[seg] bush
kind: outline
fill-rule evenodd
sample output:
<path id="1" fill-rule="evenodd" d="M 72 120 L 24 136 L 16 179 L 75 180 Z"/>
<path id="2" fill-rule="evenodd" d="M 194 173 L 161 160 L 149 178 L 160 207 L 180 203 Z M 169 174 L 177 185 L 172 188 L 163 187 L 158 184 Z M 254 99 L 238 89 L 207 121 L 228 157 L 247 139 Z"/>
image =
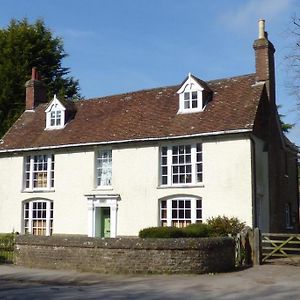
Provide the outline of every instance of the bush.
<path id="1" fill-rule="evenodd" d="M 174 227 L 150 227 L 144 229 L 139 232 L 139 237 L 142 238 L 174 238 L 185 237 L 184 233 L 180 228 Z"/>
<path id="2" fill-rule="evenodd" d="M 0 247 L 12 247 L 14 246 L 15 238 L 15 234 L 13 233 L 0 233 Z"/>
<path id="3" fill-rule="evenodd" d="M 246 226 L 245 222 L 241 222 L 238 218 L 234 217 L 229 218 L 225 216 L 219 216 L 217 217 L 213 217 L 207 220 L 207 223 L 210 228 L 210 235 L 213 236 L 224 236 L 231 235 L 235 236 Z"/>
<path id="4" fill-rule="evenodd" d="M 210 226 L 204 223 L 195 223 L 197 224 L 192 224 L 184 228 L 182 228 L 183 233 L 184 232 L 186 237 L 196 238 L 201 237 L 206 237 L 210 236 L 210 230 L 211 232 Z"/>
<path id="5" fill-rule="evenodd" d="M 14 258 L 14 252 L 15 234 L 13 233 L 0 233 L 0 263 L 12 263 Z"/>

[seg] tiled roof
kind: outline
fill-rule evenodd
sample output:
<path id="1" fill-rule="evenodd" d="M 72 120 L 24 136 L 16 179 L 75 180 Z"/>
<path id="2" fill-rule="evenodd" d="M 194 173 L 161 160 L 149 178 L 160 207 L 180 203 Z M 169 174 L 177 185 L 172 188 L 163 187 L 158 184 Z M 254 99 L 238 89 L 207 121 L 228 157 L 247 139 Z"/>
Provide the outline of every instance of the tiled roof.
<path id="1" fill-rule="evenodd" d="M 64 129 L 56 130 L 45 130 L 45 109 L 48 104 L 41 104 L 36 108 L 35 112 L 25 111 L 22 115 L 6 134 L 0 144 L 0 150 L 33 148 L 80 144 L 114 142 L 132 140 L 166 138 L 181 136 L 187 136 L 199 134 L 207 134 L 216 132 L 246 129 L 252 130 L 257 109 L 261 96 L 263 85 L 255 85 L 255 76 L 253 74 L 243 76 L 205 82 L 213 92 L 213 97 L 203 112 L 183 114 L 177 114 L 179 103 L 177 91 L 181 86 L 165 87 L 87 100 L 82 100 L 75 103 L 76 113 L 73 119 L 67 123 Z"/>

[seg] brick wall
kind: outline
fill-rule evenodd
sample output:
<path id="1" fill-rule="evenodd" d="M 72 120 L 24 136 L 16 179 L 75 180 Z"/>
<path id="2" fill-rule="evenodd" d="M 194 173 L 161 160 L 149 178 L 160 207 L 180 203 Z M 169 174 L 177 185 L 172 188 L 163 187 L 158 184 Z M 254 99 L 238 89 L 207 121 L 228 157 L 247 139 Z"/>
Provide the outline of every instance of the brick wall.
<path id="1" fill-rule="evenodd" d="M 235 264 L 235 252 L 233 239 L 229 238 L 175 239 L 148 239 L 128 238 L 106 239 L 90 238 L 79 236 L 54 236 L 50 237 L 38 236 L 30 236 L 24 235 L 16 237 L 15 256 L 15 263 L 22 266 L 39 268 L 60 269 L 64 269 L 105 273 L 204 273 L 229 271 L 233 269 Z"/>

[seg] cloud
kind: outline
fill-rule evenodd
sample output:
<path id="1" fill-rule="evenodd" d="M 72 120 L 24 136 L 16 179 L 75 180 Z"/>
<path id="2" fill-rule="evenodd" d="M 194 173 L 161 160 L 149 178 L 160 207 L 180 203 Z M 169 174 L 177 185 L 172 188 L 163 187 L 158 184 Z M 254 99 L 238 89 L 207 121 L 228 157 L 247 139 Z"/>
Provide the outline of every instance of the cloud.
<path id="1" fill-rule="evenodd" d="M 253 26 L 253 22 L 261 18 L 270 21 L 273 19 L 277 18 L 285 11 L 292 7 L 294 0 L 250 0 L 245 2 L 241 1 L 242 5 L 237 7 L 234 11 L 226 11 L 221 15 L 219 19 L 223 25 L 227 26 L 230 29 L 234 29 L 237 31 L 242 28 L 243 30 L 247 27 Z"/>

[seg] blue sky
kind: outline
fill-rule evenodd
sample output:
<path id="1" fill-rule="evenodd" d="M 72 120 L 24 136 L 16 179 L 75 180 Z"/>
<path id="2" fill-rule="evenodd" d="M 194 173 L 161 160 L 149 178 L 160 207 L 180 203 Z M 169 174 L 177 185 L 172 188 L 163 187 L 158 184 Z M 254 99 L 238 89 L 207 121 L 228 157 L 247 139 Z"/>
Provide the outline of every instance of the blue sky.
<path id="1" fill-rule="evenodd" d="M 88 98 L 162 86 L 179 84 L 189 72 L 204 80 L 214 79 L 246 74 L 254 72 L 254 52 L 252 48 L 253 41 L 257 38 L 258 31 L 257 20 L 264 17 L 269 37 L 276 49 L 277 103 L 281 105 L 281 113 L 287 115 L 284 121 L 297 124 L 288 137 L 300 146 L 300 111 L 296 112 L 296 99 L 290 96 L 286 87 L 287 73 L 287 64 L 284 57 L 290 53 L 293 44 L 289 34 L 292 16 L 300 14 L 300 3 L 296 0 L 180 0 L 116 0 L 112 1 L 96 0 L 77 1 L 73 0 L 53 0 L 49 1 L 33 0 L 0 0 L 0 27 L 6 27 L 12 18 L 20 19 L 26 17 L 33 23 L 38 17 L 44 19 L 46 26 L 52 30 L 55 36 L 60 36 L 64 41 L 65 49 L 69 56 L 63 64 L 71 69 L 71 75 L 79 79 L 82 95 Z"/>

